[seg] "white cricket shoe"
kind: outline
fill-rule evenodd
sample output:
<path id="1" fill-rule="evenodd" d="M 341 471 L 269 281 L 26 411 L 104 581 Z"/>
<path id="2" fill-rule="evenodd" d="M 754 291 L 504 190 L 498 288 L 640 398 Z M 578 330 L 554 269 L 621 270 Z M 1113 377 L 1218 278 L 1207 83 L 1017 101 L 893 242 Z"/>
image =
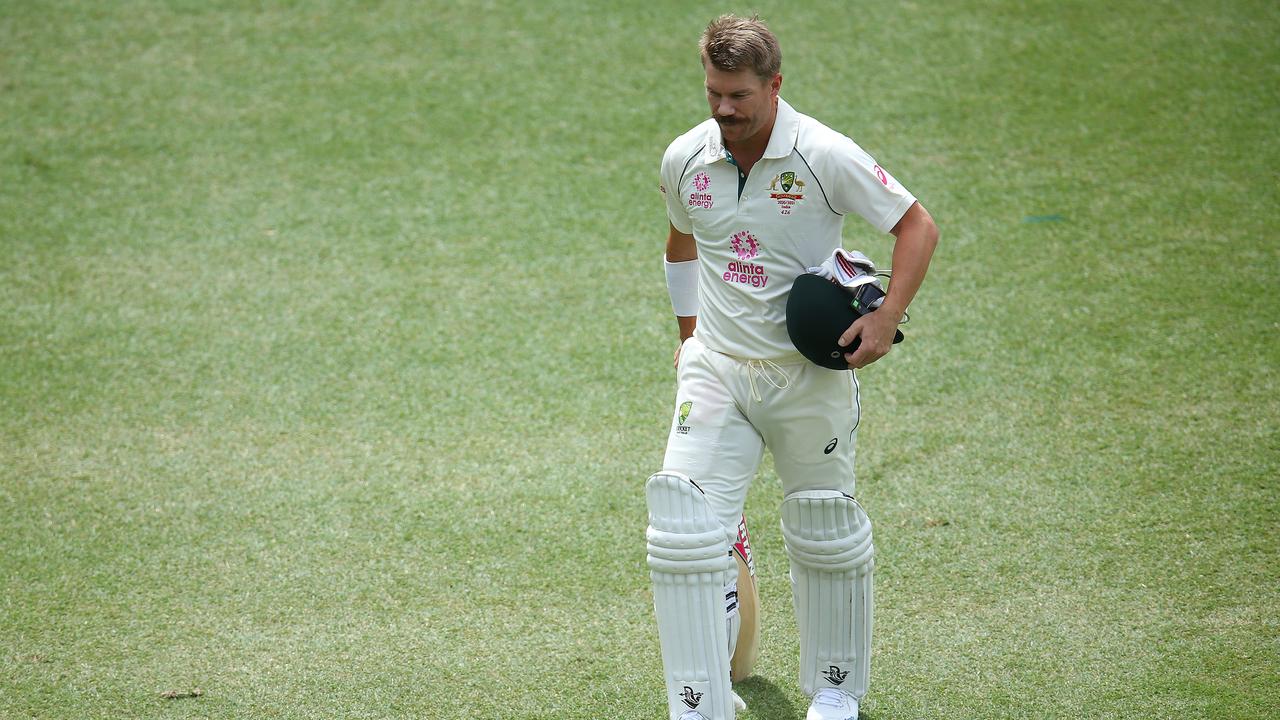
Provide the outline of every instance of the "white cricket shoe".
<path id="1" fill-rule="evenodd" d="M 706 717 L 700 713 L 692 710 L 682 713 L 677 720 L 706 720 Z"/>
<path id="2" fill-rule="evenodd" d="M 745 711 L 747 708 L 745 701 L 735 692 L 731 690 L 731 694 L 735 712 Z"/>
<path id="3" fill-rule="evenodd" d="M 857 700 L 846 691 L 834 688 L 826 688 L 818 691 L 814 696 L 805 720 L 857 720 L 859 713 L 859 705 Z"/>

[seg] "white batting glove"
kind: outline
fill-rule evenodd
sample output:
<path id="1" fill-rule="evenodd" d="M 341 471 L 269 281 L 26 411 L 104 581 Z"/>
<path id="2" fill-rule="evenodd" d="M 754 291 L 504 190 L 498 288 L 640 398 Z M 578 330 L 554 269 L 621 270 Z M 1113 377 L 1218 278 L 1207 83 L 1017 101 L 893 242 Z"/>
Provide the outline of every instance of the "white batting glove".
<path id="1" fill-rule="evenodd" d="M 849 251 L 839 248 L 834 251 L 832 256 L 816 267 L 811 267 L 806 270 L 810 273 L 818 275 L 835 283 L 851 289 L 858 287 L 869 282 L 874 282 L 878 284 L 878 278 L 874 275 L 876 268 L 873 262 L 861 252 L 855 251 Z"/>

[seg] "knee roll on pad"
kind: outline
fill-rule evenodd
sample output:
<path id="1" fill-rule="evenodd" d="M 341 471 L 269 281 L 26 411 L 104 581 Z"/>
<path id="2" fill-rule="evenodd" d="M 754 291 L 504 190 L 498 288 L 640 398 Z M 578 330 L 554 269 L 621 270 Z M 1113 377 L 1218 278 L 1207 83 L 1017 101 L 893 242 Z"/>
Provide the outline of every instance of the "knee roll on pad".
<path id="1" fill-rule="evenodd" d="M 789 494 L 782 504 L 782 532 L 791 567 L 794 600 L 801 645 L 800 682 L 803 690 L 810 695 L 823 688 L 836 687 L 847 691 L 860 700 L 865 695 L 869 678 L 873 604 L 872 583 L 874 556 L 870 521 L 859 504 L 849 496 L 835 491 L 805 491 Z"/>
<path id="2" fill-rule="evenodd" d="M 701 491 L 686 475 L 664 471 L 651 476 L 645 486 L 650 518 L 647 534 L 648 558 L 666 682 L 670 720 L 676 720 L 686 711 L 695 710 L 709 720 L 733 720 L 735 713 L 730 686 L 730 659 L 726 613 L 726 587 L 737 567 L 730 553 L 732 535 L 721 523 Z"/>

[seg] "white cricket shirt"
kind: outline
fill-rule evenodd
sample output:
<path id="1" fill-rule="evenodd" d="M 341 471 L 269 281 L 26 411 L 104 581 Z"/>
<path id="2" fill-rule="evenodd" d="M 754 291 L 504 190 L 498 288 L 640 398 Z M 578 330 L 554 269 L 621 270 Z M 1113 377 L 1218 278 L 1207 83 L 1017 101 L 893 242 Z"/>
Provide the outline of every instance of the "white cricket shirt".
<path id="1" fill-rule="evenodd" d="M 698 255 L 700 304 L 696 334 L 708 348 L 747 359 L 793 360 L 800 357 L 786 332 L 785 317 L 786 300 L 795 277 L 828 258 L 841 243 L 841 229 L 845 214 L 856 213 L 883 232 L 890 232 L 916 199 L 851 139 L 798 112 L 779 97 L 776 118 L 767 147 L 739 191 L 739 172 L 723 145 L 720 127 L 710 118 L 670 143 L 661 164 L 661 183 L 670 222 L 677 229 L 695 237 Z"/>

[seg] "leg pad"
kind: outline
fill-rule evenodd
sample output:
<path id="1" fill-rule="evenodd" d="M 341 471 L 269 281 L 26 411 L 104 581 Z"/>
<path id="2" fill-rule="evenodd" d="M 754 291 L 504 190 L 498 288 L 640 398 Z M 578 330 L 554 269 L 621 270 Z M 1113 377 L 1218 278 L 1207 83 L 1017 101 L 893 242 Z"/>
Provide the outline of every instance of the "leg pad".
<path id="1" fill-rule="evenodd" d="M 835 491 L 805 491 L 789 494 L 782 505 L 782 531 L 791 567 L 791 577 L 801 648 L 800 681 L 803 690 L 810 695 L 825 687 L 844 689 L 859 700 L 865 695 L 869 678 L 873 605 L 872 576 L 874 557 L 870 522 L 862 508 L 853 498 Z"/>
<path id="2" fill-rule="evenodd" d="M 645 486 L 649 509 L 648 558 L 664 666 L 670 719 L 677 720 L 685 712 L 695 710 L 708 720 L 733 720 L 735 713 L 731 691 L 728 631 L 726 624 L 726 588 L 737 568 L 730 551 L 734 534 L 724 528 L 700 489 L 688 478 L 672 471 L 654 474 Z"/>

